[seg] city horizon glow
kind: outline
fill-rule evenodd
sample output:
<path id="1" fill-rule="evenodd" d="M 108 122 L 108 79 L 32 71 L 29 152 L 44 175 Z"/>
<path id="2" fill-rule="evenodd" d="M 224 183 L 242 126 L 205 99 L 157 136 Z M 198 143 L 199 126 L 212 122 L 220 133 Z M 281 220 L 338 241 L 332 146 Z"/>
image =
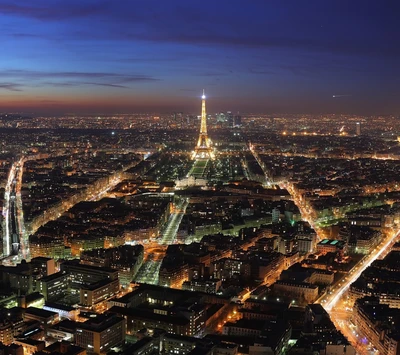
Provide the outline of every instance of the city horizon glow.
<path id="1" fill-rule="evenodd" d="M 397 77 L 400 73 L 398 59 L 399 51 L 396 40 L 400 33 L 396 16 L 398 3 L 383 6 L 377 2 L 331 2 L 309 1 L 305 3 L 290 1 L 284 3 L 233 1 L 173 2 L 151 1 L 119 4 L 109 1 L 28 1 L 0 1 L 2 50 L 0 64 L 0 111 L 52 115 L 71 113 L 80 114 L 189 111 L 197 113 L 202 87 L 207 91 L 209 112 L 225 111 L 261 113 L 303 113 L 400 114 Z"/>

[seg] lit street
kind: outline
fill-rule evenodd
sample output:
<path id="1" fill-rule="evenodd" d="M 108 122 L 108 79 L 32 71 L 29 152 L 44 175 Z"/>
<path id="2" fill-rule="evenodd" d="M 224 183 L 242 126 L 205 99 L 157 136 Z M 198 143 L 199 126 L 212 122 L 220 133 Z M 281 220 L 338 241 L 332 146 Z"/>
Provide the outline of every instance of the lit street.
<path id="1" fill-rule="evenodd" d="M 324 308 L 334 316 L 334 309 L 336 305 L 341 299 L 343 295 L 350 285 L 357 280 L 362 273 L 366 268 L 372 264 L 372 262 L 379 258 L 386 253 L 387 253 L 390 247 L 399 236 L 400 232 L 389 236 L 383 241 L 375 248 L 373 253 L 364 257 L 350 272 L 348 276 L 346 276 L 332 292 L 318 301 L 324 306 Z"/>
<path id="2" fill-rule="evenodd" d="M 179 202 L 175 208 L 175 212 L 170 215 L 161 238 L 159 239 L 159 243 L 152 243 L 151 249 L 157 248 L 156 244 L 161 245 L 166 245 L 173 244 L 175 241 L 177 232 L 185 212 L 188 205 L 189 204 L 187 200 L 183 200 Z M 148 257 L 144 262 L 138 273 L 135 278 L 135 281 L 139 283 L 158 284 L 158 275 L 159 271 L 162 261 L 162 255 L 157 255 L 156 259 L 152 253 Z M 149 249 L 149 245 L 147 248 Z"/>
<path id="3" fill-rule="evenodd" d="M 151 260 L 147 259 L 143 264 L 135 278 L 135 281 L 139 283 L 144 283 L 157 285 L 159 276 L 158 278 L 159 271 L 161 264 L 161 260 Z"/>
<path id="4" fill-rule="evenodd" d="M 179 227 L 179 226 L 185 213 L 186 209 L 189 204 L 187 200 L 182 201 L 175 207 L 177 211 L 171 214 L 167 223 L 159 244 L 165 245 L 174 244 Z"/>
<path id="5" fill-rule="evenodd" d="M 5 228 L 3 234 L 4 247 L 3 245 L 4 256 L 14 255 L 18 257 L 20 251 L 23 259 L 29 258 L 29 247 L 27 241 L 23 220 L 22 203 L 20 194 L 24 159 L 22 158 L 12 164 L 5 189 L 3 215 L 5 219 Z"/>
<path id="6" fill-rule="evenodd" d="M 365 269 L 369 266 L 376 260 L 385 255 L 389 251 L 391 246 L 399 236 L 400 232 L 391 234 L 375 248 L 372 254 L 366 256 L 351 270 L 349 274 L 340 281 L 331 292 L 317 301 L 319 303 L 326 309 L 334 323 L 351 342 L 357 349 L 359 353 L 367 354 L 372 351 L 365 345 L 359 345 L 364 343 L 359 342 L 359 337 L 362 335 L 356 335 L 356 329 L 350 326 L 349 319 L 350 321 L 351 312 L 346 312 L 345 307 L 345 294 L 351 284 L 357 280 Z M 338 311 L 339 308 L 343 311 Z"/>

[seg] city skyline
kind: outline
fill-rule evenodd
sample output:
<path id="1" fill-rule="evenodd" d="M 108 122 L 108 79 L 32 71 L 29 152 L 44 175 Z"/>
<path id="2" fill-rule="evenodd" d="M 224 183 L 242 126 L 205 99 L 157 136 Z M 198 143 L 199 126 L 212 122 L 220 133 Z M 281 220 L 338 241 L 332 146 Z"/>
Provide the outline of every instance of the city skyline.
<path id="1" fill-rule="evenodd" d="M 52 115 L 73 112 L 78 114 L 187 111 L 196 112 L 201 89 L 205 88 L 210 99 L 209 112 L 234 111 L 261 113 L 313 113 L 398 114 L 400 110 L 397 98 L 399 91 L 396 79 L 399 73 L 397 38 L 399 33 L 395 15 L 398 4 L 383 6 L 377 2 L 349 2 L 340 1 L 328 4 L 315 1 L 278 3 L 230 1 L 191 3 L 176 0 L 173 4 L 150 0 L 146 3 L 117 5 L 108 1 L 54 2 L 41 0 L 34 3 L 5 1 L 0 1 L 3 53 L 0 63 L 0 111 L 18 111 Z"/>

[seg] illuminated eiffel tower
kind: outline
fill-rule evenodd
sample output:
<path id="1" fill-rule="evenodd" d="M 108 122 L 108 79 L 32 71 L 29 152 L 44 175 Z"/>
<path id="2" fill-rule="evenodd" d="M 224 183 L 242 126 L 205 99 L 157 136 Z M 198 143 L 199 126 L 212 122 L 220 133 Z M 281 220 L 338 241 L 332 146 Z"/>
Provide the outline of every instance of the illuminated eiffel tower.
<path id="1" fill-rule="evenodd" d="M 202 101 L 201 124 L 200 128 L 200 132 L 198 142 L 193 153 L 192 158 L 194 160 L 198 160 L 209 159 L 214 160 L 215 156 L 212 148 L 211 147 L 211 142 L 209 138 L 208 139 L 207 128 L 206 105 L 206 97 L 203 89 Z"/>

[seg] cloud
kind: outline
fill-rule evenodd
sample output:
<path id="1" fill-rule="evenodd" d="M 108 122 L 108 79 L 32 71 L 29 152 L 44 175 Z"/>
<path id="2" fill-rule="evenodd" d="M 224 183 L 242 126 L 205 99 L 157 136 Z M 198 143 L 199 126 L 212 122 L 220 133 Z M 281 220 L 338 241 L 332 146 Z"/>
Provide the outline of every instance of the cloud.
<path id="1" fill-rule="evenodd" d="M 354 42 L 348 38 L 342 40 L 327 38 L 323 40 L 304 37 L 304 38 L 293 36 L 282 36 L 274 34 L 262 35 L 253 34 L 241 35 L 227 35 L 223 33 L 203 34 L 185 32 L 173 33 L 166 29 L 158 31 L 149 31 L 145 34 L 141 33 L 136 34 L 132 33 L 128 33 L 122 36 L 122 38 L 133 40 L 140 40 L 153 42 L 168 43 L 170 42 L 175 43 L 191 45 L 209 45 L 216 46 L 233 47 L 275 49 L 289 49 L 300 50 L 308 52 L 316 52 L 333 53 L 355 55 L 368 55 L 372 54 L 389 55 L 400 54 L 400 47 L 396 46 L 388 46 L 377 43 L 373 45 L 360 42 Z"/>
<path id="2" fill-rule="evenodd" d="M 12 33 L 8 35 L 12 37 L 19 39 L 17 38 L 25 38 L 29 39 L 36 38 L 43 38 L 43 37 L 37 34 L 28 33 L 18 32 L 16 33 Z"/>
<path id="3" fill-rule="evenodd" d="M 250 68 L 249 71 L 249 73 L 253 74 L 264 75 L 273 75 L 277 73 L 271 70 L 266 69 L 262 69 Z"/>
<path id="4" fill-rule="evenodd" d="M 40 100 L 38 101 L 42 103 L 54 104 L 58 104 L 62 103 L 61 101 L 57 100 L 45 99 Z"/>
<path id="5" fill-rule="evenodd" d="M 89 78 L 113 78 L 122 80 L 126 79 L 129 80 L 157 80 L 152 77 L 144 75 L 138 74 L 140 75 L 132 74 L 133 75 L 119 73 L 107 72 L 89 72 L 67 71 L 38 71 L 18 69 L 0 70 L 0 76 L 2 77 L 9 76 L 7 77 L 19 76 L 27 78 L 47 78 L 51 77 L 64 78 L 76 78 L 80 79 Z"/>
<path id="6" fill-rule="evenodd" d="M 85 85 L 94 86 L 100 86 L 114 88 L 129 88 L 129 84 L 133 84 L 139 82 L 149 82 L 158 81 L 159 79 L 147 75 L 127 74 L 108 72 L 98 72 L 54 71 L 50 71 L 46 72 L 42 71 L 36 71 L 26 70 L 13 69 L 9 70 L 4 70 L 0 71 L 0 77 L 7 78 L 18 81 L 23 82 L 25 86 L 42 86 L 65 87 L 73 87 Z M 20 84 L 13 84 L 5 83 L 3 88 L 14 91 L 20 91 Z"/>
<path id="7" fill-rule="evenodd" d="M 12 91 L 16 92 L 23 91 L 20 84 L 14 83 L 0 83 L 0 90 L 3 89 L 3 90 Z"/>
<path id="8" fill-rule="evenodd" d="M 24 5 L 7 2 L 8 3 L 0 3 L 0 13 L 9 15 L 33 18 L 39 20 L 56 21 L 79 17 L 84 17 L 101 12 L 103 7 L 104 2 L 99 1 L 95 4 L 89 5 L 73 4 L 73 2 L 70 1 L 62 3 L 55 3 L 48 5 L 52 2 L 36 6 L 29 5 L 23 4 Z"/>
<path id="9" fill-rule="evenodd" d="M 195 75 L 199 76 L 208 77 L 213 77 L 226 76 L 232 73 L 230 70 L 230 72 L 216 71 L 207 71 L 205 72 L 200 72 Z"/>
<path id="10" fill-rule="evenodd" d="M 5 33 L 16 38 L 27 38 L 36 36 L 48 40 L 73 41 L 144 41 L 158 43 L 171 43 L 195 46 L 199 45 L 251 48 L 285 48 L 314 52 L 344 53 L 352 55 L 369 54 L 389 55 L 400 54 L 400 47 L 396 45 L 397 41 L 387 41 L 388 33 L 399 33 L 394 9 L 390 12 L 377 4 L 370 4 L 363 6 L 355 4 L 345 4 L 349 11 L 344 11 L 341 2 L 326 4 L 314 0 L 308 7 L 297 1 L 289 1 L 290 5 L 275 4 L 263 1 L 230 1 L 229 6 L 222 1 L 215 5 L 212 1 L 193 2 L 175 0 L 172 8 L 170 3 L 150 0 L 138 2 L 85 1 L 43 0 L 29 1 L 20 0 L 17 2 L 0 2 L 0 13 L 9 15 L 35 19 L 53 24 L 63 20 L 66 26 L 57 28 L 53 32 L 45 30 L 37 33 L 21 33 L 19 27 L 12 30 L 5 28 Z M 243 18 L 252 18 L 244 27 Z M 387 21 L 378 20 L 387 16 Z"/>
<path id="11" fill-rule="evenodd" d="M 129 88 L 129 86 L 118 84 L 107 83 L 93 82 L 80 82 L 76 81 L 78 82 L 47 82 L 43 83 L 43 84 L 56 87 L 74 87 L 83 85 L 96 86 L 101 86 L 115 88 Z M 141 81 L 143 80 L 137 79 L 134 81 Z"/>
<path id="12" fill-rule="evenodd" d="M 70 82 L 42 82 L 42 84 L 46 86 L 61 87 L 69 87 L 76 86 L 76 83 Z"/>

